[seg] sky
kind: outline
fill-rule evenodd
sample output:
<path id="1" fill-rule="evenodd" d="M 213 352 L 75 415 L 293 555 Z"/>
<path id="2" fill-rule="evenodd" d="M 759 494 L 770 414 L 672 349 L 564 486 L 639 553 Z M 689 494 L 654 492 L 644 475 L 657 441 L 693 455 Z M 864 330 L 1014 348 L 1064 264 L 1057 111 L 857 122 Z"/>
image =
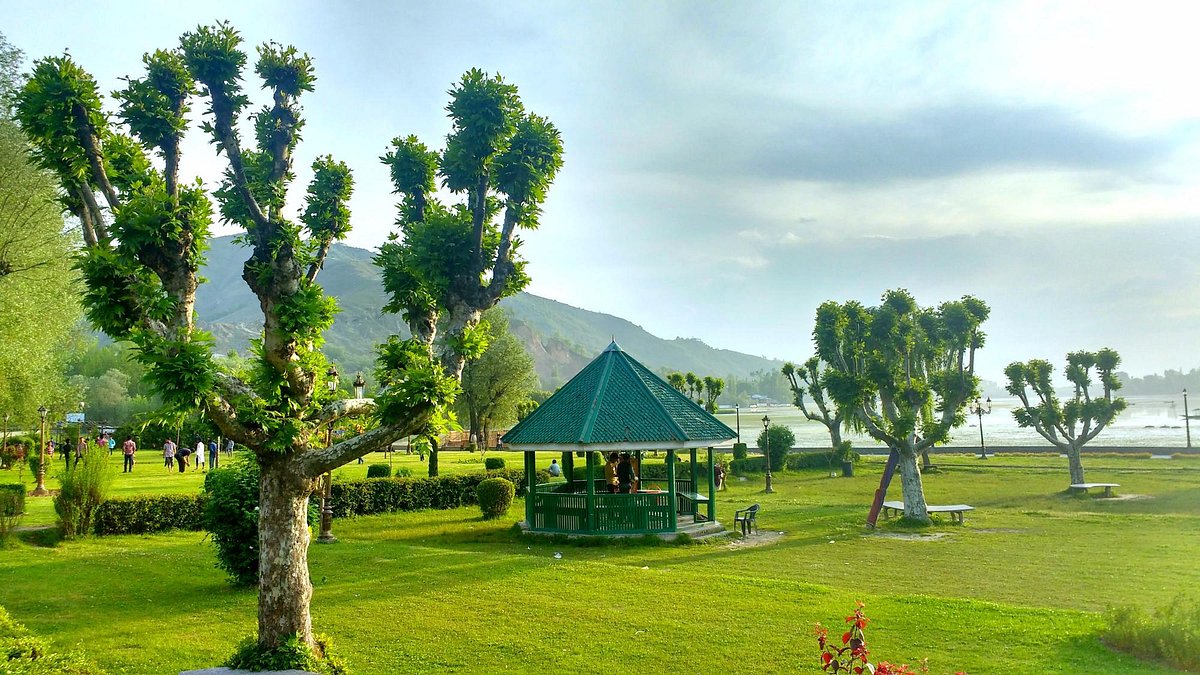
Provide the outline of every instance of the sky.
<path id="1" fill-rule="evenodd" d="M 908 288 L 924 306 L 972 294 L 992 307 L 978 369 L 996 382 L 1009 362 L 1043 357 L 1060 366 L 1067 351 L 1112 347 L 1123 355 L 1122 369 L 1134 375 L 1200 366 L 1195 347 L 1200 331 L 1200 88 L 1196 84 L 1200 4 L 1171 2 L 439 2 L 72 3 L 43 0 L 37 3 L 0 2 L 0 30 L 31 59 L 68 51 L 111 93 L 126 75 L 140 75 L 143 52 L 177 45 L 179 35 L 199 24 L 229 19 L 252 47 L 268 40 L 295 45 L 315 58 L 317 89 L 301 99 L 308 120 L 297 156 L 296 207 L 315 156 L 330 153 L 355 170 L 351 245 L 374 249 L 392 231 L 396 200 L 380 157 L 394 136 L 413 134 L 439 148 L 448 130 L 446 90 L 470 67 L 501 73 L 518 87 L 527 110 L 549 117 L 563 134 L 566 162 L 546 201 L 540 229 L 522 235 L 534 294 L 630 320 L 662 338 L 697 337 L 711 345 L 774 358 L 802 360 L 811 355 L 814 309 L 824 300 L 876 302 L 887 288 Z M 183 173 L 213 183 L 224 164 L 196 129 L 184 148 Z"/>

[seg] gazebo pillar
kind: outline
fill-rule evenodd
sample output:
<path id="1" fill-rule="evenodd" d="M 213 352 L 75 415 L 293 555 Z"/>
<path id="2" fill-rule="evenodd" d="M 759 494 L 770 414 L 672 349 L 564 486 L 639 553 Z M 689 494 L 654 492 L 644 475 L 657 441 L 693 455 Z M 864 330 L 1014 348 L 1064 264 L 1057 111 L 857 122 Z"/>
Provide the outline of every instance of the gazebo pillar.
<path id="1" fill-rule="evenodd" d="M 524 451 L 524 459 L 526 490 L 527 492 L 525 501 L 526 523 L 528 528 L 532 528 L 534 520 L 534 507 L 536 487 L 536 459 L 534 451 Z"/>
<path id="2" fill-rule="evenodd" d="M 586 503 L 587 531 L 592 533 L 595 529 L 595 492 L 594 469 L 594 452 L 588 451 L 586 455 L 586 474 L 587 478 L 586 493 Z"/>
<path id="3" fill-rule="evenodd" d="M 715 523 L 715 495 L 716 487 L 715 476 L 714 449 L 710 446 L 707 450 L 708 472 L 708 495 L 709 499 L 707 507 L 708 520 Z"/>
<path id="4" fill-rule="evenodd" d="M 566 478 L 567 484 L 567 493 L 574 493 L 574 452 L 562 452 L 562 469 Z"/>
<path id="5" fill-rule="evenodd" d="M 669 531 L 673 532 L 677 531 L 677 494 L 675 481 L 676 479 L 675 454 L 675 450 L 668 450 L 666 456 L 669 506 Z"/>
<path id="6" fill-rule="evenodd" d="M 698 473 L 697 468 L 698 454 L 696 448 L 690 448 L 690 469 L 689 474 L 691 489 L 692 493 L 699 494 Z M 692 506 L 692 515 L 695 516 L 698 511 L 698 505 L 693 499 Z"/>

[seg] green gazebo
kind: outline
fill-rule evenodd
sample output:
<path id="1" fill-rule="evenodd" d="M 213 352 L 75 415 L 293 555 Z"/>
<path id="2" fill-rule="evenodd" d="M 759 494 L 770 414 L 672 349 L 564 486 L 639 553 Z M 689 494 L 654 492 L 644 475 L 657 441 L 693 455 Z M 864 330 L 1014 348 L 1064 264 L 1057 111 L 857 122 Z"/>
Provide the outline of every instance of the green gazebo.
<path id="1" fill-rule="evenodd" d="M 504 435 L 503 442 L 509 449 L 523 452 L 527 487 L 525 530 L 533 532 L 601 535 L 705 533 L 722 529 L 715 519 L 715 480 L 712 445 L 735 438 L 735 432 L 623 351 L 614 341 L 594 360 L 525 419 Z M 666 479 L 645 479 L 636 474 L 631 494 L 606 493 L 602 465 L 596 458 L 613 452 L 630 453 L 638 475 L 644 451 L 666 451 Z M 563 454 L 565 479 L 539 485 L 536 478 L 537 452 Z M 691 462 L 685 476 L 676 475 L 676 452 L 689 450 Z M 574 458 L 578 452 L 586 456 L 586 474 L 582 480 L 575 477 Z M 699 448 L 707 448 L 706 476 L 699 476 L 697 457 Z"/>

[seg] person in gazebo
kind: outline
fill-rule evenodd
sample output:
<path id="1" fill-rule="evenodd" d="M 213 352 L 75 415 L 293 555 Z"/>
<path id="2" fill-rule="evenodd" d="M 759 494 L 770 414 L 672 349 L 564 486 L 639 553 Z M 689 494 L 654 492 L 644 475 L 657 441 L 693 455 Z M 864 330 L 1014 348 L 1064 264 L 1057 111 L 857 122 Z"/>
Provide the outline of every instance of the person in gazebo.
<path id="1" fill-rule="evenodd" d="M 606 489 L 608 493 L 617 493 L 619 484 L 617 470 L 619 457 L 618 453 L 614 451 L 609 454 L 605 467 Z"/>
<path id="2" fill-rule="evenodd" d="M 619 487 L 620 494 L 630 494 L 632 489 L 634 472 L 630 459 L 629 453 L 623 453 L 617 466 L 616 471 Z"/>

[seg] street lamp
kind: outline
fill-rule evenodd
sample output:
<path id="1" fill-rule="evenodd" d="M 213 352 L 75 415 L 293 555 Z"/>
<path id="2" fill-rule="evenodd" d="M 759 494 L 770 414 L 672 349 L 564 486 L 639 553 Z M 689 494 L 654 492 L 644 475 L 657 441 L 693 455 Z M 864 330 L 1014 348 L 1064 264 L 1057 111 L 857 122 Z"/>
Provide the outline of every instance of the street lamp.
<path id="1" fill-rule="evenodd" d="M 969 414 L 976 414 L 978 418 L 978 423 L 980 435 L 980 442 L 981 452 L 980 459 L 987 459 L 986 451 L 984 441 L 982 418 L 983 414 L 990 414 L 992 410 L 992 403 L 989 395 L 986 400 L 986 408 L 981 404 L 978 397 L 975 398 L 974 403 L 968 410 Z"/>
<path id="2" fill-rule="evenodd" d="M 769 452 L 769 429 L 770 421 L 769 416 L 765 415 L 762 419 L 764 430 L 764 447 L 763 451 L 766 465 L 766 486 L 765 493 L 769 494 L 773 493 L 771 466 L 771 462 Z"/>
<path id="3" fill-rule="evenodd" d="M 735 403 L 735 410 L 737 438 L 737 443 L 741 444 L 740 437 L 740 404 Z"/>
<path id="4" fill-rule="evenodd" d="M 1184 408 L 1185 432 L 1186 434 L 1186 447 L 1191 448 L 1190 433 L 1190 418 L 1187 400 L 1187 390 L 1185 387 L 1182 392 L 1183 396 Z"/>
<path id="5" fill-rule="evenodd" d="M 322 493 L 320 533 L 318 539 L 318 543 L 332 543 L 337 541 L 331 532 L 332 518 L 331 489 L 332 474 L 331 470 L 325 474 Z M 339 373 L 331 364 L 327 372 L 327 385 L 331 393 L 337 392 Z M 332 443 L 333 420 L 327 424 L 326 435 L 326 448 L 330 447 Z"/>
<path id="6" fill-rule="evenodd" d="M 35 490 L 30 494 L 33 496 L 47 496 L 49 493 L 45 486 L 45 449 L 46 445 L 45 436 L 48 410 L 43 404 L 38 410 L 40 417 L 40 448 L 39 463 L 37 477 L 37 484 Z"/>
<path id="7" fill-rule="evenodd" d="M 356 377 L 353 383 L 354 393 L 356 399 L 360 399 L 363 398 L 366 383 L 361 372 L 359 372 Z"/>

